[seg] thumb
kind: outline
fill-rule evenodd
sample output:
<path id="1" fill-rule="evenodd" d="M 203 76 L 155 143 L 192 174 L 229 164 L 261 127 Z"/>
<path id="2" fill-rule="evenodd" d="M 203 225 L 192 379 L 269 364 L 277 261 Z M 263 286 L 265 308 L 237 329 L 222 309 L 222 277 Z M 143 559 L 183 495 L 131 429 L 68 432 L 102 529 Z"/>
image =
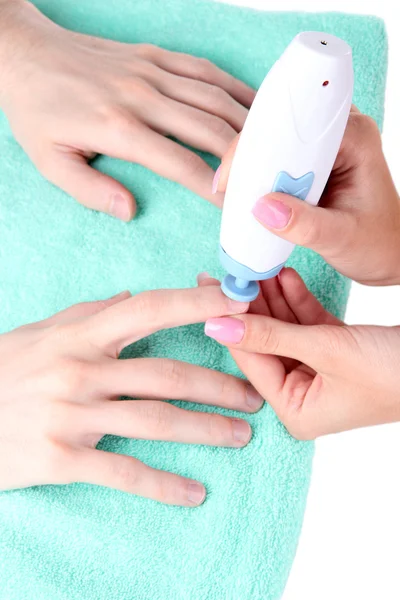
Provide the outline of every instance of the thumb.
<path id="1" fill-rule="evenodd" d="M 136 211 L 136 203 L 132 194 L 120 183 L 109 176 L 98 171 L 89 165 L 87 157 L 77 151 L 60 150 L 53 150 L 53 154 L 41 170 L 42 174 L 51 182 L 63 190 L 83 205 L 91 209 L 106 213 L 118 219 L 125 221 L 131 221 Z"/>
<path id="2" fill-rule="evenodd" d="M 310 248 L 321 254 L 337 249 L 340 240 L 352 240 L 354 224 L 351 214 L 331 208 L 325 208 L 311 205 L 304 201 L 286 194 L 274 192 L 259 199 L 254 206 L 252 210 L 253 215 L 262 225 L 275 234 L 284 239 L 298 245 Z"/>
<path id="3" fill-rule="evenodd" d="M 325 367 L 336 359 L 337 355 L 344 352 L 342 334 L 343 326 L 327 325 L 302 325 L 285 322 L 266 316 L 254 314 L 240 314 L 233 317 L 228 316 L 208 319 L 205 324 L 205 334 L 233 350 L 237 350 L 264 355 L 272 355 L 297 360 L 317 370 Z"/>

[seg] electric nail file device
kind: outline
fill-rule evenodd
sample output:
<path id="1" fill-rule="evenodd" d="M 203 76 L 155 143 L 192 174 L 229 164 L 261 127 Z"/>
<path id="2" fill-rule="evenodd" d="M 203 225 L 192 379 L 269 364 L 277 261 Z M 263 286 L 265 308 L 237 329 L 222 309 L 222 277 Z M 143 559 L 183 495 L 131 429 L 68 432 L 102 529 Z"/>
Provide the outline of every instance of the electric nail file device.
<path id="1" fill-rule="evenodd" d="M 275 191 L 293 195 L 313 205 L 318 203 L 335 161 L 346 126 L 351 106 L 353 87 L 352 53 L 349 45 L 335 36 L 319 32 L 303 32 L 296 36 L 265 78 L 252 105 L 239 140 L 231 168 L 224 201 L 220 237 L 220 260 L 228 274 L 222 282 L 222 291 L 233 300 L 253 301 L 259 293 L 258 281 L 272 278 L 278 274 L 294 248 L 293 244 L 276 236 L 263 227 L 252 214 L 252 209 L 257 200 L 266 194 Z"/>

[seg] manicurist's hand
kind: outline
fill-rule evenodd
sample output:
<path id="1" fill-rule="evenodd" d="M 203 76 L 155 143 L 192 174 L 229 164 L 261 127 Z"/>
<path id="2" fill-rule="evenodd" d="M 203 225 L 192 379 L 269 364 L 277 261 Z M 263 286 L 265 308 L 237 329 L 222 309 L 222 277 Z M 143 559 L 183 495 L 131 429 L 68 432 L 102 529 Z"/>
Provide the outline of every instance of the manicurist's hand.
<path id="1" fill-rule="evenodd" d="M 318 207 L 311 206 L 295 197 L 278 193 L 273 193 L 259 199 L 253 208 L 254 217 L 266 228 L 282 238 L 314 250 L 341 273 L 364 284 L 375 285 L 390 285 L 400 283 L 400 202 L 382 150 L 381 137 L 376 123 L 353 107 L 341 147 L 331 175 Z M 225 190 L 232 160 L 238 137 L 225 156 L 213 187 L 220 192 Z"/>
<path id="2" fill-rule="evenodd" d="M 253 90 L 206 60 L 144 44 L 125 44 L 80 34 L 63 29 L 46 18 L 32 5 L 24 0 L 0 0 L 0 106 L 6 113 L 15 137 L 44 176 L 86 206 L 128 221 L 135 215 L 135 200 L 131 193 L 120 183 L 92 168 L 88 162 L 99 153 L 138 163 L 185 186 L 207 199 L 221 205 L 223 195 L 212 196 L 211 191 L 213 171 L 199 156 L 165 136 L 172 136 L 189 145 L 221 157 L 243 125 L 254 94 Z"/>
<path id="3" fill-rule="evenodd" d="M 360 427 L 392 422 L 400 420 L 400 327 L 347 326 L 326 311 L 305 286 L 299 275 L 291 269 L 284 269 L 279 277 L 262 283 L 260 297 L 251 305 L 251 314 L 208 319 L 205 330 L 207 335 L 228 346 L 237 364 L 253 385 L 271 405 L 279 418 L 295 438 L 312 439 L 322 435 Z M 217 282 L 203 277 L 202 286 L 213 286 Z"/>
<path id="4" fill-rule="evenodd" d="M 0 336 L 0 489 L 5 490 L 43 484 L 63 484 L 71 482 L 85 482 L 112 487 L 167 503 L 194 507 L 204 500 L 205 490 L 202 484 L 173 474 L 152 469 L 133 457 L 96 450 L 97 443 L 106 434 L 128 437 L 240 448 L 247 444 L 251 436 L 251 428 L 245 420 L 203 412 L 186 411 L 164 401 L 169 398 L 219 406 L 245 412 L 256 412 L 264 402 L 259 394 L 246 382 L 218 372 L 171 360 L 144 358 L 116 360 L 123 347 L 160 329 L 203 321 L 207 318 L 239 313 L 247 309 L 249 305 L 228 301 L 216 286 L 203 289 L 156 291 L 143 293 L 133 297 L 127 292 L 107 301 L 74 306 L 45 321 L 29 325 Z M 130 401 L 117 401 L 121 394 L 139 399 Z"/>

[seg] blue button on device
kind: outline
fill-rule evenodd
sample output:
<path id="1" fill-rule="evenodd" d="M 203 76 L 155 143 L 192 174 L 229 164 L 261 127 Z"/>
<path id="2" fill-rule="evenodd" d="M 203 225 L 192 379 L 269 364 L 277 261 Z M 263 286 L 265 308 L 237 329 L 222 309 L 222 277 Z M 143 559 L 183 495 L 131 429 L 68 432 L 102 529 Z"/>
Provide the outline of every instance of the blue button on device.
<path id="1" fill-rule="evenodd" d="M 301 200 L 305 200 L 312 185 L 314 180 L 314 173 L 310 172 L 296 179 L 290 176 L 287 172 L 281 171 L 277 176 L 271 191 L 274 192 L 280 192 L 295 196 Z"/>
<path id="2" fill-rule="evenodd" d="M 259 292 L 259 288 L 258 281 L 268 279 L 276 276 L 285 264 L 280 264 L 264 273 L 258 273 L 239 263 L 227 255 L 221 246 L 220 251 L 221 263 L 229 273 L 222 282 L 222 291 L 229 297 L 235 300 L 246 302 L 250 302 L 256 298 Z M 271 191 L 285 193 L 296 197 L 302 200 L 306 199 L 314 180 L 314 172 L 307 173 L 297 179 L 290 176 L 287 172 L 281 171 L 276 177 Z"/>

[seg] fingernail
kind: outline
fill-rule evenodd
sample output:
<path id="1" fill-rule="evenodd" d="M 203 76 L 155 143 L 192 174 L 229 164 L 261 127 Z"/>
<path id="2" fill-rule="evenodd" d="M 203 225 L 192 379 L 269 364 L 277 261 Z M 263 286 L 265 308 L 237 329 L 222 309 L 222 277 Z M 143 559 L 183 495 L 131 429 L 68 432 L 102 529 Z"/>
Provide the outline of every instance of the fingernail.
<path id="1" fill-rule="evenodd" d="M 202 272 L 198 274 L 196 278 L 197 279 L 197 283 L 200 284 L 201 282 L 211 278 L 211 277 L 208 272 Z"/>
<path id="2" fill-rule="evenodd" d="M 218 186 L 219 181 L 221 173 L 221 165 L 220 165 L 215 172 L 212 184 L 212 194 L 214 194 L 217 192 Z"/>
<path id="3" fill-rule="evenodd" d="M 234 440 L 241 444 L 246 443 L 250 440 L 251 436 L 251 429 L 249 425 L 246 421 L 238 419 L 232 419 L 232 426 L 233 436 Z"/>
<path id="4" fill-rule="evenodd" d="M 110 297 L 109 300 L 117 299 L 120 298 L 125 297 L 127 298 L 131 296 L 131 294 L 129 290 L 128 290 L 121 292 L 115 295 Z"/>
<path id="5" fill-rule="evenodd" d="M 292 210 L 279 201 L 262 197 L 257 201 L 252 210 L 252 214 L 263 224 L 271 228 L 278 229 L 284 228 L 289 222 Z"/>
<path id="6" fill-rule="evenodd" d="M 229 310 L 236 313 L 236 314 L 243 313 L 247 312 L 249 308 L 249 303 L 237 301 L 230 299 L 228 299 L 228 304 Z"/>
<path id="7" fill-rule="evenodd" d="M 221 318 L 216 318 L 208 319 L 205 324 L 205 334 L 209 337 L 224 343 L 238 343 L 243 339 L 245 327 L 243 322 L 238 319 L 226 317 Z"/>
<path id="8" fill-rule="evenodd" d="M 116 218 L 121 220 L 126 221 L 130 220 L 131 215 L 130 214 L 130 210 L 128 202 L 121 194 L 118 193 L 114 195 L 113 194 L 110 209 L 110 214 Z"/>
<path id="9" fill-rule="evenodd" d="M 194 505 L 200 505 L 204 500 L 206 495 L 206 491 L 203 485 L 202 485 L 197 482 L 189 482 L 187 490 L 187 497 L 190 503 Z"/>
<path id="10" fill-rule="evenodd" d="M 253 411 L 257 411 L 263 406 L 264 400 L 260 394 L 256 390 L 251 384 L 246 386 L 246 402 L 248 407 Z"/>

